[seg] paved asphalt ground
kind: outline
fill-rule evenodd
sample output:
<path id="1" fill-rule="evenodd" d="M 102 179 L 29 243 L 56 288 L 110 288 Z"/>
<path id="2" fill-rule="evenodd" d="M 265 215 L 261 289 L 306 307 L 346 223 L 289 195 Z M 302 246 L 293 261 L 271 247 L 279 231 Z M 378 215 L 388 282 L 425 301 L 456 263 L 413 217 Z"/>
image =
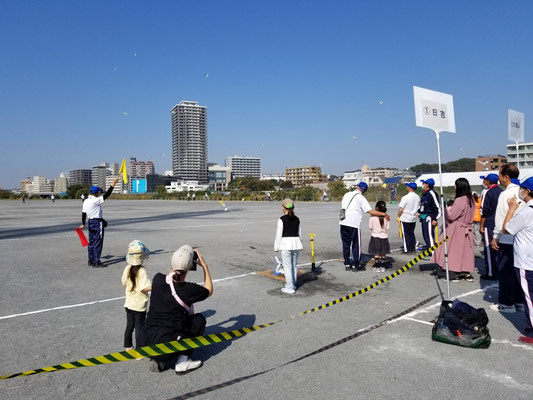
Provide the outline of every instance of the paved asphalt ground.
<path id="1" fill-rule="evenodd" d="M 73 228 L 80 224 L 80 201 L 0 202 L 0 308 L 0 376 L 122 350 L 123 334 L 126 322 L 120 282 L 127 245 L 133 239 L 142 239 L 153 252 L 146 266 L 150 275 L 168 270 L 171 253 L 183 243 L 200 247 L 216 280 L 212 297 L 195 308 L 207 316 L 209 334 L 273 321 L 322 304 L 363 287 L 384 275 L 371 270 L 355 273 L 345 272 L 341 261 L 337 203 L 296 203 L 296 212 L 302 222 L 304 249 L 300 255 L 305 282 L 294 296 L 282 294 L 280 282 L 256 273 L 274 267 L 270 260 L 277 218 L 282 214 L 278 203 L 233 202 L 228 213 L 217 202 L 147 201 L 122 201 L 110 199 L 104 205 L 104 217 L 109 221 L 103 254 L 107 269 L 88 268 L 86 249 L 82 249 Z M 452 295 L 488 311 L 493 342 L 488 350 L 471 350 L 431 341 L 431 321 L 438 314 L 438 297 L 405 316 L 325 351 L 285 366 L 281 366 L 391 317 L 439 293 L 439 284 L 426 263 L 367 293 L 327 309 L 275 325 L 236 340 L 196 350 L 195 358 L 205 361 L 201 369 L 180 377 L 171 372 L 149 372 L 149 361 L 141 360 L 49 373 L 0 381 L 0 399 L 52 399 L 63 398 L 92 399 L 168 399 L 223 383 L 233 383 L 201 395 L 197 398 L 332 399 L 432 399 L 533 399 L 532 348 L 519 344 L 517 339 L 526 322 L 524 314 L 501 315 L 487 309 L 497 298 L 497 285 L 474 282 L 452 283 Z M 308 233 L 316 233 L 316 260 L 322 271 L 317 277 L 310 273 L 310 249 Z M 392 223 L 391 248 L 400 248 L 396 224 Z M 396 268 L 410 259 L 397 251 L 392 254 Z M 370 237 L 364 218 L 363 241 L 365 251 Z M 202 281 L 202 272 L 191 272 L 189 280 Z M 245 380 L 237 379 L 268 371 Z"/>

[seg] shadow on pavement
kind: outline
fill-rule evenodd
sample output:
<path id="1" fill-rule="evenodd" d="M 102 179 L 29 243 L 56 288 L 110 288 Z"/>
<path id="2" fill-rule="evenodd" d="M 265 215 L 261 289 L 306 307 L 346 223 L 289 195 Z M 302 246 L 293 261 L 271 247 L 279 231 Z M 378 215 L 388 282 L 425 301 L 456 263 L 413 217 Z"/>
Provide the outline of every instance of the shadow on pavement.
<path id="1" fill-rule="evenodd" d="M 48 234 L 67 233 L 75 234 L 74 228 L 77 227 L 76 223 L 68 223 L 66 224 L 61 224 L 48 226 L 13 229 L 4 229 L 0 230 L 0 240 L 7 239 L 36 236 Z M 219 209 L 211 210 L 189 212 L 173 213 L 144 217 L 127 218 L 109 221 L 109 226 L 114 227 L 124 225 L 149 222 L 154 222 L 166 220 L 171 220 L 191 218 L 213 215 L 225 213 L 224 211 Z M 238 211 L 236 208 L 233 212 Z"/>

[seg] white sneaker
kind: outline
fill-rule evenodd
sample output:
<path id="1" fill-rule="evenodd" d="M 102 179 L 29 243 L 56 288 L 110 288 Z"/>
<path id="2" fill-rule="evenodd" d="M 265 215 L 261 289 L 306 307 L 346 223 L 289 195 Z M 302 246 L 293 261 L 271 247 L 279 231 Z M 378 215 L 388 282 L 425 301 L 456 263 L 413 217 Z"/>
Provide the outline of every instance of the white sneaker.
<path id="1" fill-rule="evenodd" d="M 516 311 L 516 309 L 514 305 L 508 306 L 500 304 L 494 304 L 489 306 L 489 308 L 494 311 L 497 311 L 501 313 L 515 313 Z"/>
<path id="2" fill-rule="evenodd" d="M 194 361 L 185 356 L 180 356 L 175 366 L 175 372 L 179 374 L 187 373 L 200 367 L 203 365 L 202 361 L 196 360 L 198 361 Z"/>
<path id="3" fill-rule="evenodd" d="M 290 288 L 286 288 L 284 287 L 280 290 L 284 293 L 290 294 L 294 294 L 295 292 L 295 290 Z"/>

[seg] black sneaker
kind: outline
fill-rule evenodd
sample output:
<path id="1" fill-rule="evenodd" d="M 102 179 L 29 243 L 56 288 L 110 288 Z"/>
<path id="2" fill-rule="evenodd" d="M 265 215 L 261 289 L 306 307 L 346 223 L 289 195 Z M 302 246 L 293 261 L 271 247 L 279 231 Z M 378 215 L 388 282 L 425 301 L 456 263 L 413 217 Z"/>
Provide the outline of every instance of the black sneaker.
<path id="1" fill-rule="evenodd" d="M 463 279 L 467 281 L 468 282 L 474 282 L 474 277 L 469 273 L 467 273 L 463 275 Z"/>
<path id="2" fill-rule="evenodd" d="M 91 266 L 94 268 L 102 268 L 106 267 L 106 265 L 100 262 L 96 263 Z"/>
<path id="3" fill-rule="evenodd" d="M 93 262 L 89 261 L 88 262 L 88 266 L 94 267 L 95 264 Z"/>
<path id="4" fill-rule="evenodd" d="M 352 267 L 350 265 L 346 264 L 345 265 L 345 271 L 351 271 L 352 269 Z"/>
<path id="5" fill-rule="evenodd" d="M 366 267 L 367 266 L 358 264 L 354 267 L 353 271 L 366 271 Z"/>

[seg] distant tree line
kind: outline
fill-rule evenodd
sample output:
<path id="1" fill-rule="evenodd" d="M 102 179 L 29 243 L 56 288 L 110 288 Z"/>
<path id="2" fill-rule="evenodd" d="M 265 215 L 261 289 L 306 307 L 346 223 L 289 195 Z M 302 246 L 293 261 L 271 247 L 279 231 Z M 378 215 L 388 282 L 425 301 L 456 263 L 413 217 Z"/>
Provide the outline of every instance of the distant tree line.
<path id="1" fill-rule="evenodd" d="M 462 158 L 458 160 L 452 161 L 442 164 L 442 172 L 464 172 L 475 171 L 475 158 Z M 412 166 L 410 169 L 418 175 L 425 173 L 434 173 L 439 171 L 438 164 L 433 164 L 423 163 Z"/>

